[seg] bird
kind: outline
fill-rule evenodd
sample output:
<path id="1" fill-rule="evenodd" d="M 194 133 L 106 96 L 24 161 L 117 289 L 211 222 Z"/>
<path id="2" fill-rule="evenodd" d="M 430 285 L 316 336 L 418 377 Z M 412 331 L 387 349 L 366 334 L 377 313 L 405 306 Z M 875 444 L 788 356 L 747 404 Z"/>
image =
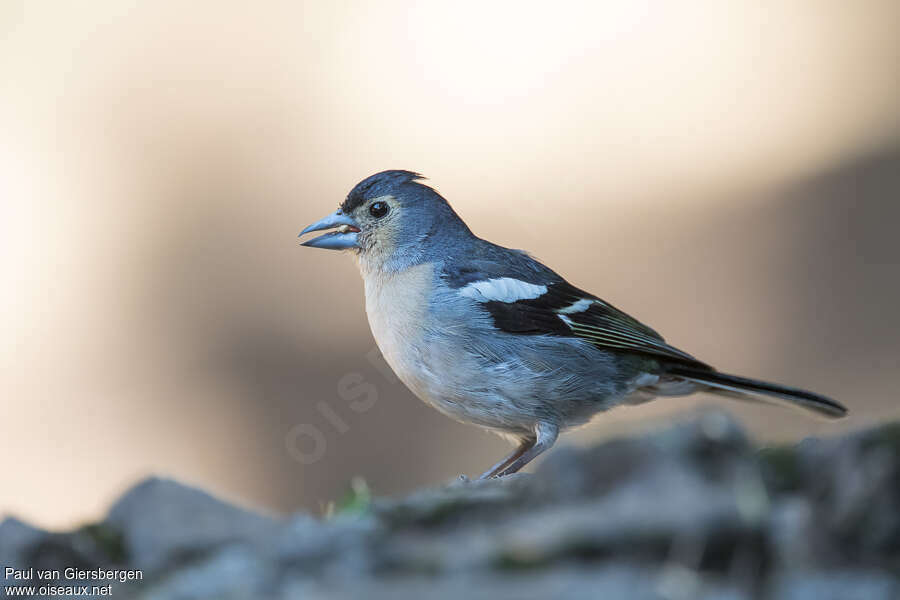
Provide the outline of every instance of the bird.
<path id="1" fill-rule="evenodd" d="M 514 450 L 481 475 L 482 480 L 514 474 L 553 445 L 562 431 L 585 424 L 597 414 L 620 405 L 637 404 L 659 398 L 705 392 L 742 399 L 783 401 L 833 419 L 845 416 L 847 409 L 835 400 L 805 390 L 724 373 L 667 343 L 660 334 L 597 296 L 580 289 L 524 251 L 504 247 L 476 236 L 448 203 L 420 174 L 407 170 L 388 170 L 370 176 L 355 185 L 336 211 L 302 230 L 300 237 L 314 231 L 328 231 L 304 242 L 302 246 L 350 252 L 355 256 L 364 284 L 366 314 L 377 346 L 396 375 L 418 398 L 455 420 L 487 428 L 514 443 Z"/>

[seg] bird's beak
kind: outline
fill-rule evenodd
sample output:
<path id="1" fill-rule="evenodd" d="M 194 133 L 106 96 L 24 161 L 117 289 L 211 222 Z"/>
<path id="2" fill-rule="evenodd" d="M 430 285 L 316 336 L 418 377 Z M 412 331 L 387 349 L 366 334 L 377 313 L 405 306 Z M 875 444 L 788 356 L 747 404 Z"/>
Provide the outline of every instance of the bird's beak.
<path id="1" fill-rule="evenodd" d="M 311 239 L 300 245 L 335 250 L 341 250 L 353 248 L 358 248 L 358 235 L 360 228 L 354 219 L 338 210 L 338 211 L 306 227 L 297 237 L 301 237 L 309 232 L 337 228 L 336 230 Z"/>

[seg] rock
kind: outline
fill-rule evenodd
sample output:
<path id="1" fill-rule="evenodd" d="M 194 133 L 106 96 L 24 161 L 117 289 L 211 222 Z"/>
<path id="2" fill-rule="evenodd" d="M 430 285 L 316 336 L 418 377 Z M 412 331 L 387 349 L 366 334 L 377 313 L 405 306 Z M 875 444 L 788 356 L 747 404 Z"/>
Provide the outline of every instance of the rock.
<path id="1" fill-rule="evenodd" d="M 68 567 L 87 569 L 94 568 L 99 564 L 114 564 L 122 558 L 118 537 L 115 532 L 110 532 L 103 524 L 88 525 L 71 532 L 58 533 L 44 532 L 13 518 L 7 518 L 0 526 L 0 566 L 5 567 L 11 566 L 16 567 L 23 566 L 38 569 L 61 569 Z"/>
<path id="2" fill-rule="evenodd" d="M 544 460 L 534 473 L 487 481 L 460 480 L 399 499 L 370 499 L 364 486 L 345 511 L 325 521 L 301 514 L 285 519 L 263 516 L 230 505 L 206 493 L 169 480 L 151 479 L 134 487 L 115 505 L 104 522 L 67 533 L 45 533 L 10 518 L 0 526 L 0 560 L 7 563 L 114 565 L 145 570 L 145 581 L 115 585 L 114 596 L 164 600 L 218 598 L 458 598 L 537 597 L 742 600 L 747 599 L 900 598 L 900 425 L 888 425 L 829 440 L 807 440 L 795 446 L 756 449 L 735 423 L 721 413 L 709 413 L 650 435 L 608 441 L 589 448 L 559 448 Z"/>
<path id="3" fill-rule="evenodd" d="M 772 597 L 787 600 L 895 600 L 900 597 L 900 584 L 897 579 L 884 572 L 847 570 L 835 572 L 829 571 L 803 571 L 784 574 L 777 577 L 773 583 L 771 593 Z"/>
<path id="4" fill-rule="evenodd" d="M 121 535 L 124 551 L 128 558 L 128 564 L 149 574 L 175 562 L 185 562 L 228 544 L 252 546 L 257 552 L 265 553 L 283 525 L 278 519 L 255 514 L 228 504 L 200 490 L 188 487 L 167 479 L 151 478 L 139 484 L 126 493 L 112 508 L 104 524 Z"/>
<path id="5" fill-rule="evenodd" d="M 326 523 L 306 515 L 298 515 L 292 519 L 281 533 L 275 547 L 281 565 L 297 574 L 311 574 L 320 573 L 324 575 L 347 573 L 368 573 L 372 571 L 372 559 L 371 546 L 379 534 L 383 534 L 376 520 L 365 516 L 338 517 Z"/>
<path id="6" fill-rule="evenodd" d="M 246 546 L 235 545 L 222 548 L 206 558 L 198 560 L 188 568 L 177 569 L 162 578 L 160 582 L 141 597 L 147 600 L 200 600 L 212 598 L 223 600 L 241 600 L 258 597 L 269 597 L 273 590 L 276 573 L 273 568 Z"/>
<path id="7" fill-rule="evenodd" d="M 17 519 L 10 517 L 0 522 L 0 567 L 23 568 L 30 565 L 32 558 L 29 553 L 50 535 Z"/>
<path id="8" fill-rule="evenodd" d="M 841 540 L 828 555 L 820 555 L 820 560 L 834 565 L 850 560 L 897 569 L 900 565 L 900 460 L 900 423 L 856 433 L 841 439 L 801 445 L 799 460 L 808 496 L 813 506 L 816 529 L 824 547 L 828 547 L 827 540 Z"/>

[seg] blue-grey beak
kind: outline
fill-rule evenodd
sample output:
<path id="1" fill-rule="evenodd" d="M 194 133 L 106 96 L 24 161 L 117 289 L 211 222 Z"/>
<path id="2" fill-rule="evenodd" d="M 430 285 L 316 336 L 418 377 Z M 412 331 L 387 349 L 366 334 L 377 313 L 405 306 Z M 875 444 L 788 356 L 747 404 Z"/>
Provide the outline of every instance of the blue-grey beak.
<path id="1" fill-rule="evenodd" d="M 358 248 L 358 240 L 359 226 L 354 219 L 338 210 L 338 211 L 306 227 L 297 237 L 301 237 L 309 232 L 336 228 L 338 230 L 310 239 L 300 245 L 335 250 L 341 250 L 353 248 Z"/>

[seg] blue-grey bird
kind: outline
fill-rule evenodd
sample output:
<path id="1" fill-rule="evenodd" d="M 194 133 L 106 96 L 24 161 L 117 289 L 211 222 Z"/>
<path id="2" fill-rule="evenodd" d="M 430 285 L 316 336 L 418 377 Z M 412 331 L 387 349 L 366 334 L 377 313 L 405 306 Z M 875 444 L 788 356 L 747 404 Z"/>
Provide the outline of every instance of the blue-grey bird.
<path id="1" fill-rule="evenodd" d="M 488 428 L 518 443 L 514 451 L 482 475 L 482 479 L 514 473 L 553 445 L 562 430 L 586 423 L 593 415 L 621 404 L 641 403 L 659 396 L 679 396 L 701 391 L 750 399 L 776 398 L 833 418 L 846 415 L 846 409 L 835 401 L 812 392 L 722 373 L 667 343 L 657 332 L 592 294 L 579 289 L 523 251 L 502 247 L 475 236 L 444 198 L 411 171 L 393 170 L 372 175 L 355 186 L 336 212 L 305 228 L 302 233 L 335 229 L 305 242 L 305 246 L 354 252 L 364 281 L 367 317 L 379 349 L 399 378 L 422 400 L 454 419 Z"/>

